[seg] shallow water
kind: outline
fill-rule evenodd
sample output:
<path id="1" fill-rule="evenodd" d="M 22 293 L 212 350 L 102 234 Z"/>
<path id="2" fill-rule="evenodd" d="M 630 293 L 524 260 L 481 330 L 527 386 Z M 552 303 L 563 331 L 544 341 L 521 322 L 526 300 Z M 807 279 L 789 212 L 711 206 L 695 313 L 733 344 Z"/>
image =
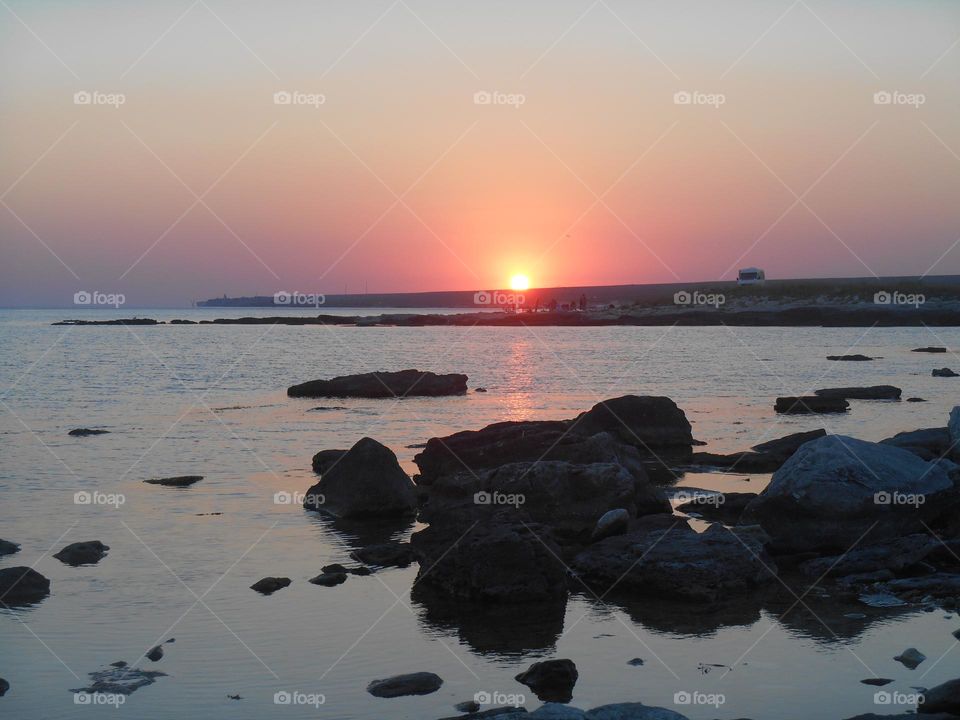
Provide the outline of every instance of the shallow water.
<path id="1" fill-rule="evenodd" d="M 874 441 L 903 430 L 944 425 L 951 406 L 960 404 L 959 380 L 931 378 L 932 367 L 960 366 L 957 356 L 909 353 L 914 346 L 960 346 L 960 330 L 917 328 L 348 328 L 265 326 L 51 327 L 50 322 L 68 317 L 130 316 L 130 311 L 0 311 L 0 443 L 0 537 L 22 543 L 21 553 L 0 559 L 0 566 L 33 565 L 52 581 L 52 596 L 33 608 L 0 613 L 0 673 L 12 686 L 0 707 L 11 718 L 134 717 L 438 718 L 479 691 L 526 694 L 528 710 L 540 704 L 513 676 L 538 658 L 570 657 L 581 672 L 572 703 L 580 708 L 627 700 L 669 707 L 695 719 L 834 717 L 908 709 L 873 703 L 877 689 L 858 682 L 875 674 L 897 681 L 881 690 L 909 693 L 914 685 L 931 686 L 960 675 L 953 631 L 960 621 L 941 612 L 839 606 L 813 592 L 781 619 L 794 600 L 788 596 L 708 615 L 680 606 L 574 594 L 554 617 L 513 618 L 444 607 L 409 591 L 417 568 L 385 570 L 330 589 L 306 583 L 325 563 L 346 562 L 349 549 L 365 540 L 293 505 L 273 503 L 277 491 L 302 492 L 314 481 L 309 458 L 320 448 L 347 447 L 365 434 L 388 444 L 413 473 L 411 443 L 500 420 L 571 417 L 602 399 L 627 393 L 668 395 L 682 407 L 709 451 L 735 451 L 780 435 L 820 427 Z M 288 399 L 284 389 L 295 382 L 347 373 L 410 367 L 464 373 L 490 392 L 453 398 L 388 401 Z M 134 661 L 159 641 L 174 637 L 162 661 L 142 664 L 170 675 L 132 694 L 122 707 L 76 707 L 69 689 L 87 685 L 87 674 L 117 660 Z M 824 387 L 891 383 L 928 403 L 856 402 L 844 416 L 776 417 L 772 399 Z M 377 700 L 364 691 L 369 680 L 417 670 L 436 671 L 446 682 L 438 693 L 422 697 Z M 96 539 L 112 547 L 108 556 L 94 567 L 69 568 L 49 556 L 70 542 Z M 689 474 L 680 484 L 722 490 L 758 491 L 766 475 Z M 268 314 L 261 310 L 140 311 L 161 319 Z M 142 484 L 148 477 L 201 473 L 205 480 L 186 491 Z M 321 708 L 274 705 L 274 692 L 323 693 Z M 74 505 L 75 491 L 124 494 L 121 507 Z M 268 598 L 248 588 L 265 575 L 289 576 L 294 584 Z M 680 691 L 723 694 L 721 706 L 673 705 Z M 912 645 L 930 658 L 911 672 L 891 658 Z M 829 363 L 824 356 L 849 352 L 883 357 L 871 363 Z M 85 438 L 66 436 L 75 427 L 104 427 L 110 434 Z M 843 618 L 848 611 L 868 614 L 862 621 Z M 642 668 L 626 665 L 635 656 L 646 660 Z"/>

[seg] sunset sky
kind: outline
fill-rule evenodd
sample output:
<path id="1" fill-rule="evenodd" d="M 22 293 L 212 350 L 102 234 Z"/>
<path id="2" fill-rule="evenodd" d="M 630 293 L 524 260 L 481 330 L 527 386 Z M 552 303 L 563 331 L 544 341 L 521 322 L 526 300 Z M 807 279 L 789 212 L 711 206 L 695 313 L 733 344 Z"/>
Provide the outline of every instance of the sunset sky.
<path id="1" fill-rule="evenodd" d="M 376 292 L 502 288 L 519 272 L 535 286 L 692 281 L 735 277 L 737 267 L 761 265 L 770 277 L 960 274 L 960 25 L 960 4 L 952 0 L 855 1 L 400 0 L 89 2 L 6 0 L 0 7 L 0 306 L 67 306 L 78 290 L 122 292 L 134 306 L 178 306 L 217 295 L 272 294 L 278 290 Z"/>

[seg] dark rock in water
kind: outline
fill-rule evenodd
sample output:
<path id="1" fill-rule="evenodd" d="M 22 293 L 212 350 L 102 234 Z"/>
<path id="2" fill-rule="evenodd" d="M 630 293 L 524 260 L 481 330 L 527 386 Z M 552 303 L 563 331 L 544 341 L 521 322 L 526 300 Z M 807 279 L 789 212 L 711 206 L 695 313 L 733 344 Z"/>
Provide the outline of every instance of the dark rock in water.
<path id="1" fill-rule="evenodd" d="M 398 398 L 420 396 L 434 397 L 466 394 L 467 388 L 467 376 L 462 374 L 451 374 L 439 375 L 432 372 L 409 369 L 396 372 L 376 372 L 337 377 L 329 380 L 316 380 L 289 387 L 286 394 L 291 397 L 321 397 Z"/>
<path id="2" fill-rule="evenodd" d="M 578 672 L 574 663 L 568 659 L 538 661 L 515 677 L 517 681 L 531 688 L 541 701 L 566 703 L 572 699 L 573 689 L 578 678 Z"/>
<path id="3" fill-rule="evenodd" d="M 478 701 L 472 700 L 458 703 L 453 707 L 459 712 L 466 713 L 477 713 L 481 707 Z"/>
<path id="4" fill-rule="evenodd" d="M 370 565 L 382 567 L 408 567 L 415 559 L 409 542 L 386 542 L 367 546 L 353 551 L 349 556 L 355 560 Z"/>
<path id="5" fill-rule="evenodd" d="M 642 666 L 646 663 L 642 658 L 633 658 L 627 662 L 628 665 L 635 666 Z"/>
<path id="6" fill-rule="evenodd" d="M 591 535 L 591 540 L 595 541 L 603 539 L 607 537 L 623 534 L 627 531 L 631 517 L 629 512 L 625 509 L 619 508 L 607 512 L 598 519 Z"/>
<path id="7" fill-rule="evenodd" d="M 303 507 L 336 517 L 359 519 L 366 518 L 411 516 L 416 513 L 418 503 L 414 484 L 400 466 L 393 452 L 375 440 L 365 437 L 360 440 L 337 462 L 323 473 L 319 482 L 307 491 Z"/>
<path id="8" fill-rule="evenodd" d="M 915 648 L 909 648 L 899 655 L 894 657 L 894 660 L 899 662 L 909 669 L 913 670 L 921 664 L 926 658 L 926 656 Z"/>
<path id="9" fill-rule="evenodd" d="M 867 545 L 859 545 L 838 556 L 828 556 L 820 557 L 803 562 L 799 567 L 804 574 L 814 577 L 838 577 L 868 574 L 883 570 L 899 572 L 920 562 L 940 546 L 940 542 L 928 534 L 915 534 L 902 537 L 895 537 L 878 543 Z"/>
<path id="10" fill-rule="evenodd" d="M 344 572 L 324 572 L 312 578 L 308 581 L 312 584 L 330 587 L 344 583 L 347 579 L 347 574 Z"/>
<path id="11" fill-rule="evenodd" d="M 0 697 L 4 696 L 10 688 L 10 685 L 8 681 L 0 677 Z"/>
<path id="12" fill-rule="evenodd" d="M 321 475 L 335 465 L 341 458 L 347 454 L 348 450 L 337 449 L 321 450 L 313 456 L 312 465 L 314 472 Z"/>
<path id="13" fill-rule="evenodd" d="M 334 563 L 321 568 L 321 573 L 348 574 L 363 576 L 371 574 L 371 571 L 366 566 L 360 566 L 353 568 L 346 567 L 338 563 Z"/>
<path id="14" fill-rule="evenodd" d="M 590 546 L 574 557 L 572 567 L 581 579 L 602 594 L 615 584 L 619 590 L 636 595 L 711 603 L 730 597 L 753 592 L 776 577 L 777 567 L 763 549 L 764 534 L 745 528 L 737 528 L 735 532 L 718 525 L 712 526 L 702 533 L 697 533 L 683 519 L 651 517 L 640 519 L 637 528 L 625 535 L 608 538 Z"/>
<path id="15" fill-rule="evenodd" d="M 487 391 L 487 389 L 483 387 L 479 387 L 475 388 L 475 390 L 476 393 L 486 393 Z"/>
<path id="16" fill-rule="evenodd" d="M 418 672 L 409 674 L 399 675 L 391 678 L 371 681 L 367 687 L 367 692 L 376 697 L 387 698 L 414 695 L 426 695 L 436 691 L 443 685 L 443 681 L 437 674 L 426 672 Z"/>
<path id="17" fill-rule="evenodd" d="M 725 455 L 706 452 L 693 452 L 690 464 L 697 466 L 732 470 L 746 473 L 753 472 L 763 473 L 776 471 L 783 464 L 784 460 L 763 453 L 751 452 L 739 452 Z"/>
<path id="18" fill-rule="evenodd" d="M 109 431 L 100 429 L 78 428 L 69 431 L 68 435 L 76 437 L 84 437 L 105 434 L 109 434 Z"/>
<path id="19" fill-rule="evenodd" d="M 128 666 L 128 663 L 125 661 L 117 661 L 109 664 L 112 667 L 119 668 L 123 668 Z"/>
<path id="20" fill-rule="evenodd" d="M 827 356 L 827 360 L 834 361 L 871 361 L 875 358 L 860 354 L 849 354 L 845 355 L 841 355 Z"/>
<path id="21" fill-rule="evenodd" d="M 693 440 L 690 424 L 682 410 L 668 397 L 628 395 L 598 402 L 593 408 L 571 421 L 571 430 L 586 435 L 593 435 L 600 432 L 608 432 L 627 444 L 643 449 L 650 453 L 661 453 L 672 456 L 689 456 Z"/>
<path id="22" fill-rule="evenodd" d="M 879 385 L 875 386 L 851 387 L 819 389 L 814 392 L 816 396 L 828 398 L 852 399 L 893 400 L 900 399 L 902 393 L 902 389 L 889 385 Z"/>
<path id="23" fill-rule="evenodd" d="M 144 483 L 174 487 L 187 487 L 196 483 L 202 480 L 204 476 L 194 475 L 188 475 L 184 476 L 179 476 L 164 478 L 156 478 L 145 480 Z"/>
<path id="24" fill-rule="evenodd" d="M 157 645 L 152 648 L 146 653 L 145 657 L 151 661 L 156 662 L 163 658 L 164 654 L 163 646 Z"/>
<path id="25" fill-rule="evenodd" d="M 700 517 L 729 524 L 735 524 L 738 520 L 746 507 L 753 499 L 757 497 L 757 493 L 745 493 L 729 492 L 712 495 L 697 496 L 690 501 L 681 504 L 676 507 L 677 510 L 686 514 L 694 514 Z"/>
<path id="26" fill-rule="evenodd" d="M 0 568 L 0 605 L 13 605 L 37 602 L 49 595 L 50 587 L 50 581 L 40 573 L 26 566 L 17 566 L 6 568 Z"/>
<path id="27" fill-rule="evenodd" d="M 849 403 L 841 398 L 831 398 L 815 396 L 806 396 L 802 397 L 777 397 L 775 405 L 775 412 L 783 414 L 841 413 L 846 411 L 849 407 Z"/>
<path id="28" fill-rule="evenodd" d="M 893 682 L 893 679 L 885 678 L 868 678 L 860 681 L 863 684 L 874 686 L 884 686 Z"/>
<path id="29" fill-rule="evenodd" d="M 469 714 L 468 720 L 522 720 L 523 718 L 532 717 L 532 715 L 528 715 L 526 709 L 522 707 L 516 707 L 504 706 Z M 441 718 L 438 720 L 464 720 L 465 716 L 461 715 L 451 717 Z"/>
<path id="30" fill-rule="evenodd" d="M 291 584 L 291 579 L 283 577 L 265 577 L 252 585 L 251 588 L 264 595 L 268 595 Z"/>
<path id="31" fill-rule="evenodd" d="M 14 554 L 20 550 L 21 546 L 17 543 L 0 539 L 0 556 Z"/>
<path id="32" fill-rule="evenodd" d="M 153 684 L 158 677 L 165 677 L 166 673 L 159 671 L 147 671 L 136 668 L 124 667 L 111 667 L 111 668 L 89 673 L 92 682 L 88 687 L 71 689 L 70 692 L 92 694 L 96 693 L 129 695 L 139 688 Z"/>
<path id="33" fill-rule="evenodd" d="M 638 703 L 617 703 L 598 707 L 591 710 L 586 713 L 587 720 L 687 720 L 686 716 L 671 710 L 660 707 L 648 706 Z"/>
<path id="34" fill-rule="evenodd" d="M 751 449 L 757 452 L 781 458 L 785 461 L 795 453 L 801 446 L 810 441 L 826 435 L 826 430 L 822 429 L 795 433 L 754 445 Z"/>
<path id="35" fill-rule="evenodd" d="M 960 596 L 960 574 L 938 572 L 933 574 L 917 577 L 908 577 L 896 579 L 874 585 L 875 592 L 891 595 L 902 600 L 920 601 L 929 598 L 942 599 L 946 600 Z"/>
<path id="36" fill-rule="evenodd" d="M 899 433 L 893 437 L 882 440 L 882 444 L 901 448 L 914 454 L 925 460 L 933 460 L 945 456 L 951 446 L 951 438 L 947 428 L 927 428 L 913 431 Z"/>
<path id="37" fill-rule="evenodd" d="M 924 347 L 922 348 L 916 348 L 910 351 L 912 352 L 927 353 L 946 353 L 948 348 L 942 347 Z"/>
<path id="38" fill-rule="evenodd" d="M 909 397 L 911 398 L 907 398 L 906 402 L 911 403 L 928 402 L 925 399 L 917 397 Z"/>
<path id="39" fill-rule="evenodd" d="M 347 410 L 346 406 L 319 406 L 308 409 L 307 412 L 313 412 L 336 411 L 340 411 Z"/>
<path id="40" fill-rule="evenodd" d="M 52 556 L 66 564 L 76 567 L 82 565 L 95 564 L 106 556 L 109 547 L 99 541 L 75 542 L 67 546 L 57 553 Z"/>
<path id="41" fill-rule="evenodd" d="M 924 702 L 918 706 L 918 712 L 922 714 L 941 713 L 960 715 L 960 679 L 954 679 L 929 689 L 924 694 Z"/>
<path id="42" fill-rule="evenodd" d="M 958 373 L 949 368 L 941 368 L 932 370 L 932 377 L 956 377 L 960 376 Z"/>
<path id="43" fill-rule="evenodd" d="M 436 588 L 450 596 L 464 599 L 511 603 L 552 600 L 567 597 L 566 571 L 548 528 L 524 522 L 512 515 L 500 513 L 478 520 L 451 514 L 411 536 L 411 546 L 420 563 L 417 581 Z"/>
<path id="44" fill-rule="evenodd" d="M 774 474 L 768 487 L 746 507 L 740 522 L 746 524 L 760 524 L 772 539 L 771 546 L 778 553 L 834 550 L 845 553 L 855 542 L 867 543 L 927 530 L 923 524 L 930 524 L 954 511 L 960 499 L 952 481 L 943 467 L 923 461 L 907 451 L 879 443 L 872 443 L 838 435 L 830 435 L 805 444 Z"/>

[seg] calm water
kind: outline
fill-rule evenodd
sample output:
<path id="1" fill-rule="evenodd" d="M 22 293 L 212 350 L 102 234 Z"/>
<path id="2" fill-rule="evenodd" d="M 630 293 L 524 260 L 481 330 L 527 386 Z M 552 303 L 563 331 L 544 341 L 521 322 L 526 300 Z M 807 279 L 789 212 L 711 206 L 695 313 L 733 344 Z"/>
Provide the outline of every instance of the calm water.
<path id="1" fill-rule="evenodd" d="M 897 680 L 887 691 L 937 684 L 960 674 L 960 655 L 950 634 L 960 621 L 941 612 L 883 611 L 837 605 L 813 593 L 804 600 L 815 614 L 780 601 L 709 615 L 647 601 L 620 605 L 574 593 L 561 616 L 512 622 L 443 609 L 408 593 L 417 568 L 388 570 L 329 589 L 305 582 L 363 540 L 291 505 L 273 503 L 276 491 L 303 492 L 313 481 L 309 458 L 320 448 L 347 447 L 365 434 L 391 446 L 411 473 L 414 442 L 504 419 L 568 418 L 604 398 L 627 393 L 669 395 L 684 409 L 710 451 L 733 451 L 782 434 L 819 427 L 875 441 L 901 430 L 943 425 L 950 407 L 960 403 L 959 380 L 930 378 L 931 367 L 960 366 L 960 358 L 908 353 L 921 344 L 960 347 L 960 330 L 920 329 L 642 328 L 345 328 L 261 326 L 50 327 L 62 317 L 109 317 L 109 312 L 7 311 L 0 313 L 0 385 L 3 389 L 0 537 L 22 543 L 21 553 L 0 559 L 0 566 L 30 564 L 52 580 L 52 596 L 31 609 L 0 613 L 0 673 L 13 687 L 0 703 L 4 718 L 134 717 L 165 718 L 438 718 L 477 692 L 527 693 L 512 677 L 539 657 L 570 657 L 581 671 L 572 704 L 583 707 L 628 700 L 674 708 L 692 718 L 842 718 L 862 712 L 898 710 L 873 704 L 874 689 L 858 682 L 873 674 Z M 386 401 L 288 400 L 284 389 L 295 382 L 347 373 L 408 367 L 465 373 L 490 392 L 457 398 Z M 121 709 L 75 706 L 69 689 L 87 685 L 87 673 L 117 660 L 136 661 L 151 645 L 174 636 L 163 661 L 146 665 L 170 674 L 129 697 Z M 772 398 L 830 386 L 894 383 L 929 403 L 855 403 L 842 417 L 776 418 Z M 425 697 L 378 700 L 364 692 L 369 680 L 419 670 L 437 672 L 446 682 L 439 692 Z M 96 539 L 112 547 L 108 556 L 94 567 L 69 568 L 49 556 L 69 542 Z M 683 484 L 733 490 L 760 490 L 766 476 L 688 475 Z M 187 491 L 143 485 L 147 477 L 202 473 L 206 479 Z M 275 691 L 322 693 L 327 701 L 319 708 L 274 705 Z M 125 495 L 120 508 L 74 505 L 79 489 Z M 723 693 L 721 707 L 673 706 L 675 692 Z M 258 311 L 194 310 L 140 312 L 156 318 L 246 316 Z M 266 575 L 289 576 L 293 585 L 264 598 L 247 587 Z M 930 658 L 912 672 L 891 659 L 911 645 Z M 859 352 L 884 358 L 872 363 L 827 363 L 825 355 Z M 102 427 L 112 434 L 76 439 L 66 435 L 74 427 Z M 850 611 L 868 613 L 866 621 L 843 618 Z M 625 663 L 636 656 L 647 660 L 639 669 Z M 318 405 L 346 408 L 309 412 Z M 527 692 L 528 710 L 540 703 Z"/>

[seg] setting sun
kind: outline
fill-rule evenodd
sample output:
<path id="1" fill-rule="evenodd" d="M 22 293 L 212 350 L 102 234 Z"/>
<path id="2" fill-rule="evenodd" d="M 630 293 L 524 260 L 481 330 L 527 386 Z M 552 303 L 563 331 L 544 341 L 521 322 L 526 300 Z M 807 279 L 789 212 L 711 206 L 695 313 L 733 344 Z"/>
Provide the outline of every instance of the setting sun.
<path id="1" fill-rule="evenodd" d="M 511 289 L 517 291 L 524 291 L 529 289 L 530 285 L 528 276 L 523 274 L 516 274 L 511 277 L 510 284 Z"/>

